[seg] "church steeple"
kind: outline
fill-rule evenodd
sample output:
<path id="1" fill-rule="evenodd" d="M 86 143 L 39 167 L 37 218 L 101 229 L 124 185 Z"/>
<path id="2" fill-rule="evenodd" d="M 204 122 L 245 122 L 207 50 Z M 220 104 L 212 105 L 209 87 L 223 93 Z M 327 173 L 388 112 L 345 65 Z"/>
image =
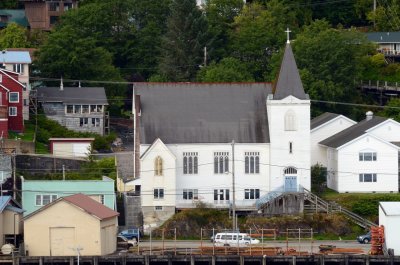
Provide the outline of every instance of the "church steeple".
<path id="1" fill-rule="evenodd" d="M 308 97 L 305 93 L 300 77 L 291 46 L 290 44 L 289 37 L 288 38 L 280 70 L 277 82 L 275 88 L 274 99 L 279 100 L 285 98 L 290 95 L 291 95 L 299 99 L 308 99 Z M 288 36 L 290 31 L 287 29 Z"/>

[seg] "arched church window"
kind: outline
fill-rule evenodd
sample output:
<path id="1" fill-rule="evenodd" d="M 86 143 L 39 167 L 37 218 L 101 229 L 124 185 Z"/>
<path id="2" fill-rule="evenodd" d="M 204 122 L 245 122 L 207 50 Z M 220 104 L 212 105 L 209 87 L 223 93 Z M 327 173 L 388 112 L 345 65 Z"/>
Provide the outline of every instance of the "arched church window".
<path id="1" fill-rule="evenodd" d="M 296 175 L 297 173 L 297 169 L 293 167 L 288 167 L 284 169 L 284 174 L 287 175 Z"/>
<path id="2" fill-rule="evenodd" d="M 155 176 L 162 176 L 163 174 L 163 161 L 161 157 L 159 156 L 157 156 L 155 160 L 155 166 L 154 164 L 155 172 Z"/>
<path id="3" fill-rule="evenodd" d="M 285 115 L 285 123 L 284 125 L 285 131 L 297 131 L 296 116 L 293 110 L 288 110 Z"/>

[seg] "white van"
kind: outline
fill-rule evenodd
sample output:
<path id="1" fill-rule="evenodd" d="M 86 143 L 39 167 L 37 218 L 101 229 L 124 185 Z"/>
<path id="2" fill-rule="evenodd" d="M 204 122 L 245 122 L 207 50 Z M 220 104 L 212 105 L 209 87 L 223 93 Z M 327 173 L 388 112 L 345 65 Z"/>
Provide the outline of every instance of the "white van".
<path id="1" fill-rule="evenodd" d="M 238 245 L 240 246 L 252 244 L 258 244 L 261 242 L 257 239 L 252 238 L 246 233 L 234 233 L 224 232 L 222 233 L 217 233 L 214 240 L 216 245 L 219 246 L 234 246 Z"/>

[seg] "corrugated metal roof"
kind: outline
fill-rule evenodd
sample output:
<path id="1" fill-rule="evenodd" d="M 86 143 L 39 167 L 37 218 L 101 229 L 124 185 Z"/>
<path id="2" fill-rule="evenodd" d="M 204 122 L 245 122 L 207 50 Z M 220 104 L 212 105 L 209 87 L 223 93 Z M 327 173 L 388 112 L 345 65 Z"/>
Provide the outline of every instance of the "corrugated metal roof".
<path id="1" fill-rule="evenodd" d="M 301 79 L 299 73 L 291 47 L 289 42 L 286 46 L 283 59 L 281 65 L 277 83 L 276 84 L 274 96 L 273 98 L 278 100 L 283 99 L 290 95 L 291 95 L 299 99 L 309 99 L 308 95 L 305 94 Z"/>
<path id="2" fill-rule="evenodd" d="M 11 196 L 0 196 L 0 213 L 3 212 L 3 211 L 7 205 L 8 205 L 11 200 Z"/>
<path id="3" fill-rule="evenodd" d="M 59 87 L 38 87 L 37 92 L 38 102 L 61 102 L 65 104 L 97 104 L 108 105 L 108 103 L 104 88 L 105 87 L 64 87 L 62 91 Z"/>
<path id="4" fill-rule="evenodd" d="M 1 52 L 0 53 L 0 63 L 25 63 L 29 64 L 32 63 L 31 56 L 30 58 L 30 53 L 27 51 L 5 51 L 5 53 Z"/>
<path id="5" fill-rule="evenodd" d="M 333 119 L 341 115 L 339 114 L 332 113 L 328 112 L 326 112 L 321 115 L 311 120 L 310 125 L 311 130 Z"/>
<path id="6" fill-rule="evenodd" d="M 100 203 L 83 194 L 74 194 L 74 195 L 63 197 L 63 200 L 69 202 L 82 209 L 88 213 L 95 216 L 99 219 L 101 220 L 117 216 L 120 214 L 118 212 L 114 211 Z"/>
<path id="7" fill-rule="evenodd" d="M 234 140 L 239 143 L 269 143 L 269 136 L 266 103 L 267 95 L 272 93 L 271 85 L 267 83 L 135 83 L 135 94 L 140 96 L 141 115 L 140 120 L 140 135 L 142 144 L 152 144 L 155 139 L 160 138 L 165 144 L 174 143 L 226 143 Z"/>
<path id="8" fill-rule="evenodd" d="M 362 135 L 369 129 L 387 120 L 387 118 L 383 117 L 375 116 L 368 120 L 366 119 L 340 132 L 320 142 L 319 143 L 326 146 L 334 148 L 337 148 L 357 138 Z"/>
<path id="9" fill-rule="evenodd" d="M 381 202 L 379 203 L 384 212 L 386 216 L 392 215 L 396 216 L 400 215 L 400 202 L 396 201 L 392 201 L 388 202 Z"/>
<path id="10" fill-rule="evenodd" d="M 367 39 L 373 42 L 380 43 L 400 43 L 400 31 L 396 31 L 398 32 L 374 32 L 366 33 Z"/>

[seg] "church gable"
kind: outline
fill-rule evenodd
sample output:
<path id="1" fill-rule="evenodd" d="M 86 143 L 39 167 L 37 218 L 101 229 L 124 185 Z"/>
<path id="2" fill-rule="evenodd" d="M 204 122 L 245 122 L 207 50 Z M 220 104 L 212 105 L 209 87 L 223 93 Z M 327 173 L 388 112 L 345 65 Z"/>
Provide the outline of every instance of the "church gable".
<path id="1" fill-rule="evenodd" d="M 164 156 L 168 156 L 168 157 L 173 159 L 176 160 L 176 158 L 175 156 L 168 148 L 159 137 L 153 143 L 152 145 L 148 147 L 146 151 L 144 152 L 140 158 L 142 161 L 149 157 L 157 156 L 157 158 L 161 154 Z"/>

